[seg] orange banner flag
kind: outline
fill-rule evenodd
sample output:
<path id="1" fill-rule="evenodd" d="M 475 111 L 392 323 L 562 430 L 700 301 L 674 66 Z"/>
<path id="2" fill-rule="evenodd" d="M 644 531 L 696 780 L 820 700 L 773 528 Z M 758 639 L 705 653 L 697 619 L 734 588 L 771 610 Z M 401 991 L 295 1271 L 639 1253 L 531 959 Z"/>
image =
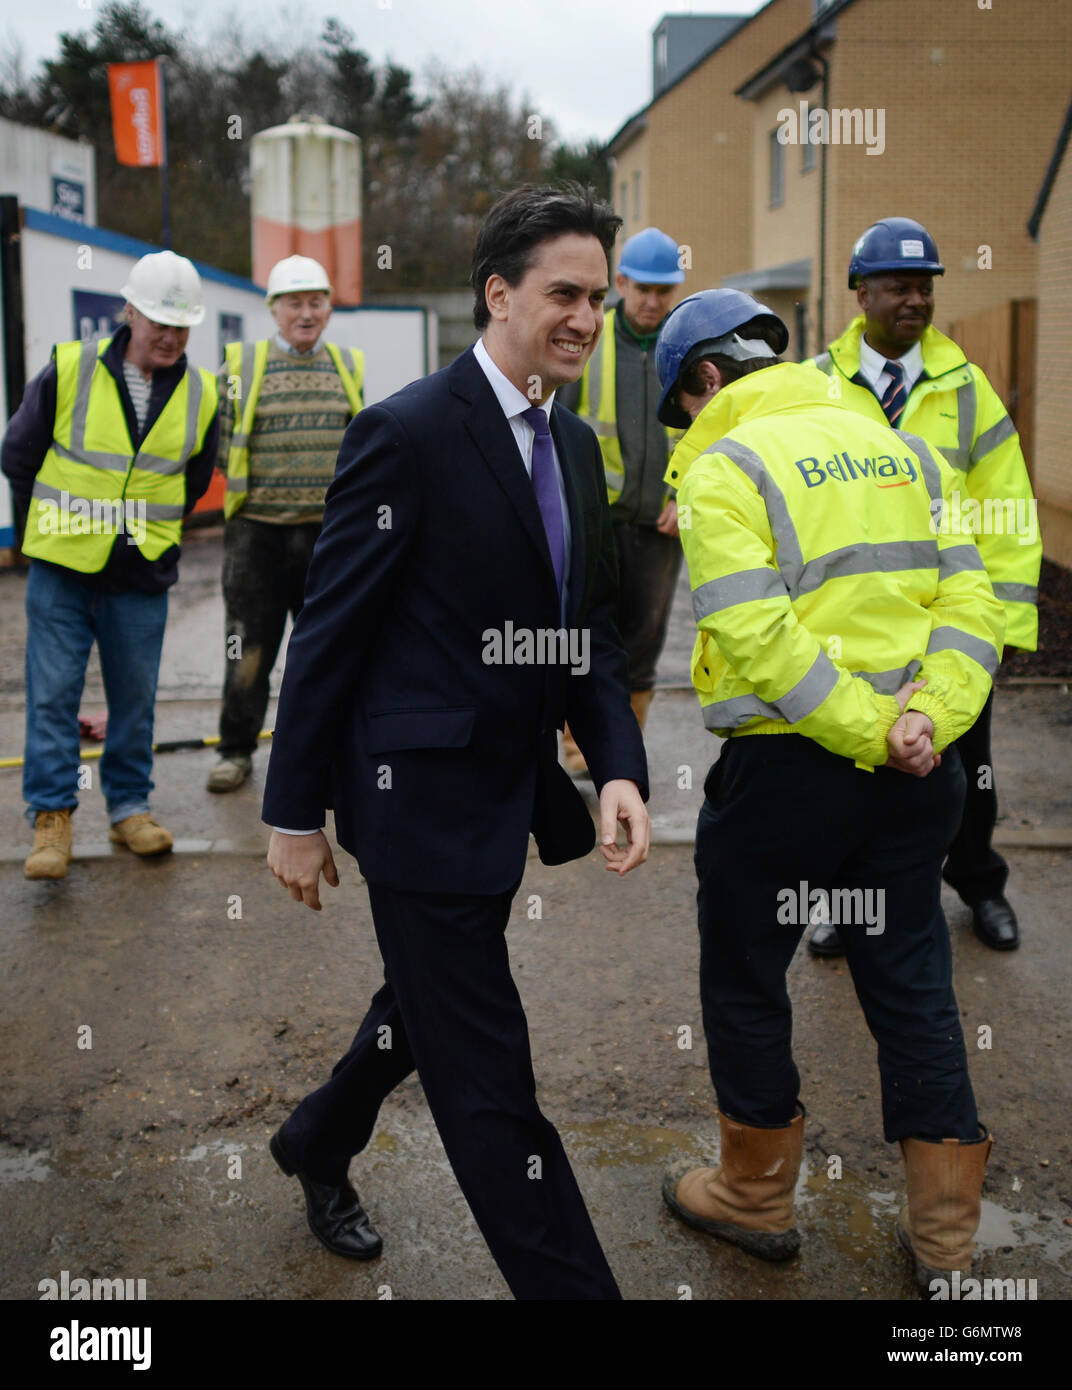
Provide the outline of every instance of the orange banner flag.
<path id="1" fill-rule="evenodd" d="M 165 161 L 164 148 L 164 117 L 159 64 L 155 60 L 135 63 L 107 64 L 116 155 L 120 165 L 143 167 L 161 166 Z"/>

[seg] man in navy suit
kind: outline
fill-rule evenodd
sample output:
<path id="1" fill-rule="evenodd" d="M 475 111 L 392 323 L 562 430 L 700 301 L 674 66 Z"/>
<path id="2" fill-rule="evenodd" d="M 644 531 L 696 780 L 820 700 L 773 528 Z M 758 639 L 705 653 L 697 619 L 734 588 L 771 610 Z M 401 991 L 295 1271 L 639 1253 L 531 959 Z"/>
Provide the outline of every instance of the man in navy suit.
<path id="1" fill-rule="evenodd" d="M 381 1243 L 347 1178 L 350 1159 L 367 1145 L 383 1098 L 416 1067 L 450 1162 L 493 1256 L 517 1298 L 612 1299 L 620 1297 L 557 1133 L 537 1105 L 525 1016 L 509 968 L 505 931 L 533 832 L 543 863 L 556 864 L 587 855 L 596 843 L 592 817 L 558 761 L 556 732 L 567 718 L 599 790 L 601 849 L 608 869 L 622 876 L 646 858 L 650 831 L 644 746 L 629 700 L 626 659 L 613 623 L 617 569 L 599 447 L 589 427 L 553 402 L 556 387 L 579 378 L 601 332 L 610 250 L 621 222 L 609 207 L 575 186 L 515 189 L 492 208 L 478 236 L 473 262 L 474 320 L 483 338 L 449 367 L 360 412 L 344 437 L 301 613 L 291 636 L 264 801 L 264 819 L 274 827 L 267 862 L 295 899 L 319 910 L 319 877 L 336 886 L 337 872 L 322 827 L 332 806 L 338 842 L 356 857 L 366 882 L 386 975 L 352 1044 L 324 1086 L 305 1098 L 271 1141 L 277 1163 L 303 1183 L 310 1227 L 329 1249 L 359 1259 L 379 1254 Z"/>

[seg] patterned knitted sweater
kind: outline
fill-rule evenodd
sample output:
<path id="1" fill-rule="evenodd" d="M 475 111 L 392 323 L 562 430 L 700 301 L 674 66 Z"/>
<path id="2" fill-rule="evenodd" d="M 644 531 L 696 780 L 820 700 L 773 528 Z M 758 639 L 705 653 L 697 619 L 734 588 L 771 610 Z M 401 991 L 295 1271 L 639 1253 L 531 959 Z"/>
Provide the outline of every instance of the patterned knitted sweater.
<path id="1" fill-rule="evenodd" d="M 274 524 L 318 523 L 322 520 L 325 491 L 333 478 L 341 439 L 352 416 L 343 384 L 325 347 L 307 356 L 286 353 L 272 339 L 270 343 L 250 440 L 248 497 L 238 516 Z M 233 407 L 220 412 L 220 446 L 217 465 L 225 472 L 234 424 Z M 221 403 L 228 402 L 226 363 L 219 374 Z"/>

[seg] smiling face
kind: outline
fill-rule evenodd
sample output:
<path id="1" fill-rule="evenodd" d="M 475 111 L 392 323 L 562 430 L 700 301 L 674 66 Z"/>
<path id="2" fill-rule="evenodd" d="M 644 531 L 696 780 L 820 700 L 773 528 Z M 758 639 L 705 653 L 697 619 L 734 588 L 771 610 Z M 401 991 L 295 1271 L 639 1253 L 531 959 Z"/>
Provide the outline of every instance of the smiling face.
<path id="1" fill-rule="evenodd" d="M 509 380 L 535 403 L 542 403 L 557 387 L 579 379 L 603 328 L 603 303 L 609 290 L 607 258 L 598 238 L 571 232 L 546 240 L 535 248 L 531 262 L 519 283 L 512 286 L 498 273 L 489 277 L 484 292 L 491 320 L 484 333 L 488 352 Z"/>
<path id="2" fill-rule="evenodd" d="M 269 307 L 283 338 L 299 352 L 309 351 L 316 343 L 324 331 L 331 313 L 330 295 L 322 291 L 285 293 L 275 297 Z"/>
<path id="3" fill-rule="evenodd" d="M 124 355 L 146 375 L 156 370 L 171 367 L 178 361 L 185 349 L 191 330 L 187 327 L 179 327 L 160 324 L 148 318 L 132 306 L 128 304 L 126 317 L 131 330 L 131 338 Z"/>
<path id="4" fill-rule="evenodd" d="M 857 289 L 858 302 L 866 317 L 865 333 L 868 344 L 887 358 L 899 358 L 920 340 L 932 320 L 934 311 L 933 276 L 927 272 L 915 271 L 873 275 L 861 281 Z"/>
<path id="5" fill-rule="evenodd" d="M 667 314 L 677 286 L 673 284 L 648 284 L 639 282 L 618 272 L 615 277 L 615 287 L 622 296 L 622 310 L 630 326 L 639 334 L 650 334 L 655 332 Z"/>

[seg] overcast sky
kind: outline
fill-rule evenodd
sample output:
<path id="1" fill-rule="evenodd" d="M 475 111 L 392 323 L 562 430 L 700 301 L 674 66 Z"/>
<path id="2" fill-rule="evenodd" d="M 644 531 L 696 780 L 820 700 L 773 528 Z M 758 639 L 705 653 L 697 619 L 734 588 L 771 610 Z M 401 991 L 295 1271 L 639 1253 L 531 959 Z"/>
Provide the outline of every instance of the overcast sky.
<path id="1" fill-rule="evenodd" d="M 233 15 L 252 43 L 262 34 L 273 40 L 316 40 L 325 17 L 337 17 L 355 34 L 356 42 L 377 64 L 388 58 L 419 76 L 431 60 L 454 70 L 479 65 L 489 86 L 506 84 L 515 94 L 528 93 L 537 112 L 552 119 L 561 135 L 575 142 L 591 136 L 604 140 L 651 98 L 651 31 L 664 14 L 752 14 L 764 0 L 712 0 L 696 5 L 668 0 L 304 0 L 300 4 L 266 0 L 227 0 L 224 5 L 193 0 L 143 0 L 144 5 L 173 31 L 180 28 L 199 39 L 218 32 L 222 15 Z M 13 42 L 21 45 L 31 71 L 41 58 L 55 56 L 58 33 L 92 29 L 101 0 L 33 0 L 19 11 L 9 5 L 0 26 L 0 48 L 6 56 Z"/>

